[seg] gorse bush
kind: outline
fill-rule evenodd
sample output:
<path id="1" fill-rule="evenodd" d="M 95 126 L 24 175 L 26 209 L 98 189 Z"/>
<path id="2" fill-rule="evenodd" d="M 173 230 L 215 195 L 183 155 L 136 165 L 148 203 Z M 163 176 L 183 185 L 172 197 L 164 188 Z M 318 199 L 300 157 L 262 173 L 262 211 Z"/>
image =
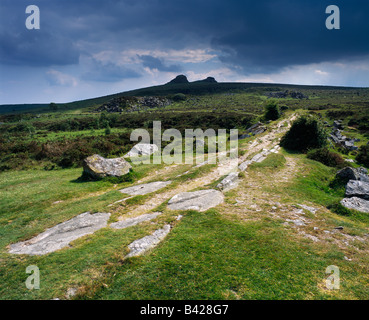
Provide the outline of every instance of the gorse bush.
<path id="1" fill-rule="evenodd" d="M 306 152 L 310 149 L 324 148 L 327 144 L 327 140 L 328 136 L 326 132 L 322 123 L 317 119 L 313 116 L 302 116 L 294 122 L 291 127 L 289 131 L 285 134 L 281 140 L 280 145 L 286 149 L 294 151 Z"/>
<path id="2" fill-rule="evenodd" d="M 185 94 L 181 93 L 178 93 L 172 96 L 172 100 L 176 102 L 183 101 L 185 101 L 187 98 Z"/>
<path id="3" fill-rule="evenodd" d="M 269 120 L 273 121 L 279 119 L 281 114 L 280 115 L 280 110 L 277 103 L 274 101 L 270 101 L 265 107 L 265 112 L 264 116 L 265 120 Z"/>
<path id="4" fill-rule="evenodd" d="M 340 154 L 333 152 L 326 148 L 320 148 L 318 149 L 308 150 L 307 156 L 308 158 L 322 163 L 327 166 L 331 167 L 342 168 L 346 166 L 347 166 L 347 164 Z"/>
<path id="5" fill-rule="evenodd" d="M 369 145 L 364 145 L 360 147 L 358 153 L 356 157 L 357 162 L 360 163 L 369 168 Z"/>

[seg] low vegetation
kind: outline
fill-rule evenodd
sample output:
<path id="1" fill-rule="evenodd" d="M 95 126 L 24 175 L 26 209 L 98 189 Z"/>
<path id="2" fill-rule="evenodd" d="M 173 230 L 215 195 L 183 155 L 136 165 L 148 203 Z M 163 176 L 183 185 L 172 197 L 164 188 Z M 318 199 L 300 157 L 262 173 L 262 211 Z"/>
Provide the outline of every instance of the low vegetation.
<path id="1" fill-rule="evenodd" d="M 258 84 L 171 84 L 73 103 L 20 108 L 28 112 L 0 114 L 0 252 L 1 274 L 0 299 L 278 299 L 368 299 L 368 237 L 369 215 L 344 208 L 340 203 L 345 193 L 345 184 L 334 178 L 338 169 L 348 165 L 368 167 L 369 113 L 369 89 L 322 87 L 304 87 Z M 129 140 L 132 129 L 145 128 L 151 133 L 153 121 L 161 121 L 162 129 L 177 128 L 182 134 L 187 128 L 239 129 L 239 133 L 246 133 L 248 128 L 259 121 L 267 122 L 265 133 L 239 140 L 239 155 L 248 159 L 253 156 L 252 143 L 263 148 L 262 136 L 288 127 L 287 119 L 293 115 L 299 115 L 286 134 L 278 133 L 268 143 L 277 144 L 280 137 L 283 148 L 278 154 L 271 153 L 262 163 L 254 163 L 241 175 L 238 188 L 225 193 L 225 203 L 205 212 L 190 211 L 174 212 L 167 209 L 167 197 L 153 210 L 163 213 L 155 220 L 122 230 L 107 228 L 72 242 L 70 247 L 42 256 L 11 255 L 8 251 L 10 244 L 30 239 L 49 228 L 85 212 L 111 212 L 110 224 L 135 209 L 152 201 L 153 195 L 137 196 L 122 202 L 119 190 L 139 181 L 172 180 L 171 184 L 154 195 L 159 195 L 212 174 L 215 165 L 192 166 L 134 165 L 130 173 L 122 179 L 106 179 L 92 181 L 82 176 L 82 162 L 85 157 L 97 153 L 105 157 L 121 157 L 136 143 Z M 118 113 L 100 113 L 95 110 L 115 96 L 164 96 L 171 100 L 170 106 Z M 145 256 L 124 260 L 132 241 L 150 234 L 166 223 L 173 225 L 172 231 L 158 247 Z M 357 140 L 358 150 L 349 151 L 326 142 L 333 120 L 342 120 L 344 134 Z M 327 291 L 325 270 L 328 265 L 339 265 L 342 279 L 340 290 Z M 28 265 L 38 265 L 41 273 L 41 290 L 29 290 L 23 285 L 28 276 L 25 272 Z M 269 100 L 270 92 L 282 92 L 288 90 L 299 92 L 310 99 L 284 98 Z M 301 209 L 300 204 L 315 207 L 317 214 Z M 209 184 L 203 183 L 200 188 L 215 188 L 219 180 Z M 297 213 L 305 226 L 295 226 Z M 183 215 L 182 220 L 177 220 L 178 213 Z"/>
<path id="2" fill-rule="evenodd" d="M 310 116 L 302 116 L 292 124 L 291 128 L 281 140 L 281 146 L 289 150 L 293 151 L 306 152 L 310 149 L 321 148 L 326 146 L 327 142 L 328 136 L 322 124 L 316 117 Z"/>

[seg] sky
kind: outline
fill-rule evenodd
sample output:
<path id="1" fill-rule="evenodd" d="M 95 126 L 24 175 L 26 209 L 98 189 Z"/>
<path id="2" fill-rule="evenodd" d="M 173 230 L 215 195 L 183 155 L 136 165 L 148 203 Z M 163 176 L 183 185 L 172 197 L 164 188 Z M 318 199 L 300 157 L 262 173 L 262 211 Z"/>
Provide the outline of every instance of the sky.
<path id="1" fill-rule="evenodd" d="M 369 87 L 369 0 L 363 0 L 152 0 L 0 0 L 0 104 L 68 102 L 101 96 L 154 85 L 164 84 L 179 74 L 185 74 L 191 82 L 211 76 L 220 82 L 254 82 Z M 25 12 L 28 5 L 36 5 L 40 12 L 40 29 L 27 29 L 26 21 L 31 14 Z M 330 4 L 339 7 L 339 29 L 329 30 L 326 26 L 328 15 L 325 10 Z"/>

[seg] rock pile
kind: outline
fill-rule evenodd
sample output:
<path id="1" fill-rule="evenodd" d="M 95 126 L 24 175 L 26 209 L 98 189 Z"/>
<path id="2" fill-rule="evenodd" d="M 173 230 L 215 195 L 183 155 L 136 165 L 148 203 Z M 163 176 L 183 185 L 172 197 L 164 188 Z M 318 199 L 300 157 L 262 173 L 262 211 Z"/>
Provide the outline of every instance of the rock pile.
<path id="1" fill-rule="evenodd" d="M 369 213 L 369 180 L 368 171 L 364 168 L 359 168 L 357 169 L 348 167 L 341 170 L 337 173 L 337 177 L 346 181 L 348 180 L 346 187 L 345 198 L 340 202 L 344 207 L 362 212 Z"/>
<path id="2" fill-rule="evenodd" d="M 259 134 L 260 134 L 266 131 L 266 127 L 260 122 L 258 122 L 246 130 L 247 133 L 253 135 L 253 136 Z"/>
<path id="3" fill-rule="evenodd" d="M 331 133 L 330 135 L 330 139 L 336 144 L 342 146 L 342 147 L 351 151 L 356 150 L 358 150 L 358 147 L 354 145 L 355 143 L 361 141 L 358 139 L 350 139 L 343 135 L 342 136 L 342 131 L 344 127 L 341 120 L 335 120 L 333 124 L 333 128 Z"/>
<path id="4" fill-rule="evenodd" d="M 156 108 L 160 108 L 168 106 L 171 102 L 167 98 L 154 96 L 148 96 L 146 97 L 120 97 L 111 99 L 109 102 L 96 109 L 96 111 L 101 112 L 105 111 L 110 113 L 117 112 L 123 112 L 146 111 L 147 109 Z"/>
<path id="5" fill-rule="evenodd" d="M 285 90 L 286 91 L 276 92 L 272 92 L 268 94 L 268 97 L 271 98 L 288 98 L 290 97 L 294 99 L 309 99 L 309 97 L 300 92 Z"/>

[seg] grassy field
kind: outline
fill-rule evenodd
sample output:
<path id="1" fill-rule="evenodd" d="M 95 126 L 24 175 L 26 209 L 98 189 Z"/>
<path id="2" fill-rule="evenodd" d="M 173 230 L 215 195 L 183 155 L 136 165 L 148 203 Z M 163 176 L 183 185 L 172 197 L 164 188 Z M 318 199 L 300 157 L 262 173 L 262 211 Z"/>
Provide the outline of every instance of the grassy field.
<path id="1" fill-rule="evenodd" d="M 369 219 L 367 215 L 353 214 L 349 216 L 339 216 L 325 209 L 326 204 L 343 196 L 340 192 L 328 188 L 332 170 L 314 161 L 308 160 L 298 155 L 284 154 L 287 159 L 299 164 L 298 174 L 282 186 L 277 179 L 273 186 L 264 184 L 273 175 L 277 175 L 287 168 L 285 161 L 280 161 L 277 167 L 274 161 L 266 161 L 262 167 L 255 166 L 242 181 L 238 190 L 227 193 L 227 203 L 203 213 L 192 211 L 183 212 L 184 218 L 180 221 L 175 221 L 175 213 L 162 206 L 163 213 L 156 221 L 155 225 L 148 223 L 122 230 L 103 229 L 90 236 L 74 241 L 71 247 L 40 257 L 9 255 L 6 249 L 8 244 L 27 239 L 56 224 L 86 211 L 106 213 L 107 205 L 121 198 L 116 186 L 106 182 L 75 183 L 81 171 L 75 169 L 46 172 L 38 170 L 14 173 L 3 173 L 0 188 L 2 196 L 1 208 L 1 248 L 2 280 L 0 288 L 1 299 L 40 299 L 65 298 L 69 288 L 78 288 L 77 299 L 368 299 L 368 242 L 355 241 L 358 251 L 349 246 L 343 250 L 340 244 L 340 234 L 334 235 L 328 242 L 313 226 L 328 230 L 342 225 L 350 236 L 361 237 L 368 232 Z M 282 211 L 300 203 L 307 203 L 319 208 L 317 216 L 307 215 L 312 220 L 307 230 L 322 240 L 314 242 L 296 233 L 295 228 L 285 225 L 285 218 L 275 218 L 272 214 L 275 202 L 279 203 L 276 212 Z M 149 234 L 162 225 L 165 220 L 174 222 L 176 226 L 163 243 L 148 256 L 123 260 L 128 244 L 139 237 Z M 325 268 L 330 265 L 340 266 L 341 274 L 341 289 L 336 291 L 324 290 Z M 37 265 L 41 271 L 41 289 L 32 291 L 26 289 L 24 282 L 27 277 L 25 270 L 28 265 Z M 242 207 L 235 206 L 235 199 L 246 201 Z M 351 257 L 352 261 L 344 260 L 345 255 Z M 250 196 L 258 199 L 248 203 Z M 257 204 L 261 209 L 251 209 Z"/>
<path id="2" fill-rule="evenodd" d="M 361 139 L 356 145 L 365 145 L 369 139 L 368 114 L 369 89 L 245 84 L 222 84 L 218 85 L 192 84 L 153 87 L 130 92 L 123 95 L 172 95 L 179 92 L 186 94 L 186 100 L 160 109 L 100 115 L 95 109 L 115 95 L 60 106 L 57 111 L 43 110 L 34 112 L 0 115 L 0 299 L 268 299 L 369 299 L 369 215 L 340 208 L 337 203 L 344 197 L 344 186 L 332 183 L 337 169 L 306 158 L 305 154 L 289 152 L 283 149 L 277 154 L 272 154 L 261 163 L 253 164 L 242 174 L 238 188 L 225 193 L 225 203 L 205 212 L 168 210 L 167 203 L 173 191 L 190 184 L 195 190 L 215 187 L 221 178 L 209 179 L 216 165 L 133 165 L 132 181 L 121 183 L 111 180 L 83 181 L 81 165 L 83 158 L 96 152 L 108 158 L 124 155 L 136 142 L 130 141 L 130 133 L 137 128 L 146 128 L 150 133 L 153 121 L 162 121 L 162 129 L 178 128 L 182 134 L 186 128 L 237 128 L 241 134 L 252 124 L 263 119 L 264 106 L 269 102 L 267 94 L 274 91 L 297 90 L 309 96 L 309 100 L 278 99 L 277 103 L 284 112 L 282 117 L 290 117 L 292 113 L 311 114 L 331 124 L 338 119 L 343 119 L 345 136 Z M 70 247 L 42 256 L 13 255 L 8 253 L 10 244 L 30 239 L 49 228 L 85 212 L 111 212 L 110 224 L 146 205 L 150 207 L 149 211 L 163 213 L 152 221 L 121 230 L 106 228 L 72 242 Z M 141 257 L 125 259 L 130 242 L 148 235 L 169 222 L 173 229 L 158 247 Z M 119 190 L 134 183 L 172 180 L 166 188 L 145 196 L 137 196 L 120 203 L 115 203 L 125 197 Z M 25 285 L 28 265 L 38 265 L 41 275 L 40 290 L 28 290 Z M 340 290 L 326 290 L 326 267 L 334 265 L 340 268 Z M 239 156 L 251 157 L 258 152 L 249 147 L 254 142 L 262 143 L 262 135 L 239 140 Z M 330 145 L 330 150 L 347 159 L 356 160 L 358 151 L 347 152 Z M 270 122 L 264 135 L 268 135 L 279 122 Z M 301 204 L 316 208 L 316 214 L 301 208 Z M 281 135 L 273 137 L 274 145 Z M 179 214 L 184 215 L 180 221 L 176 219 Z"/>

